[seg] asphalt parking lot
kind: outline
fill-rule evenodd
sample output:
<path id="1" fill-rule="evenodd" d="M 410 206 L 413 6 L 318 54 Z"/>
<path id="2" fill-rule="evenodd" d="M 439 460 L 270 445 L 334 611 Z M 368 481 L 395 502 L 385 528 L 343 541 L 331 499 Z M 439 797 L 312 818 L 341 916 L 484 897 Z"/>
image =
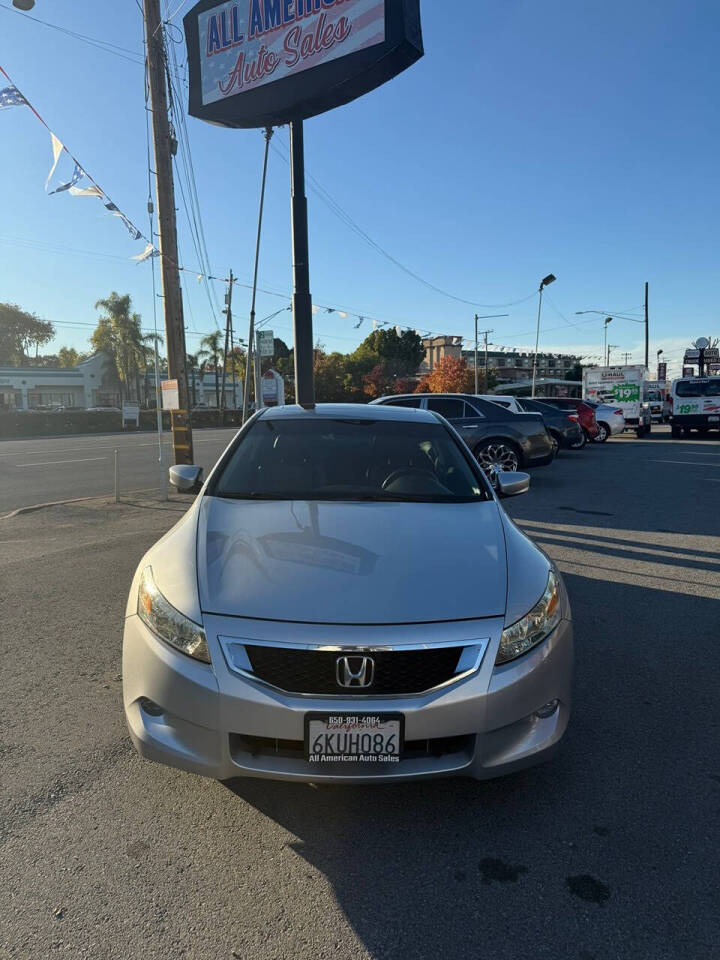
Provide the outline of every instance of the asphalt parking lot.
<path id="1" fill-rule="evenodd" d="M 4 894 L 0 920 L 0 958 L 33 958 L 287 958 L 510 960 L 525 958 L 668 960 L 717 957 L 720 928 L 717 898 L 718 812 L 720 802 L 718 625 L 720 617 L 720 442 L 673 441 L 664 429 L 647 440 L 623 437 L 578 453 L 563 453 L 552 466 L 534 471 L 530 495 L 505 502 L 514 519 L 556 560 L 568 583 L 575 620 L 577 664 L 574 715 L 561 750 L 551 764 L 488 783 L 454 780 L 376 787 L 317 787 L 258 781 L 220 784 L 139 760 L 131 749 L 121 710 L 120 649 L 123 611 L 132 572 L 145 549 L 182 513 L 186 501 L 75 504 L 0 521 L 0 602 L 3 669 L 0 673 L 0 880 Z"/>

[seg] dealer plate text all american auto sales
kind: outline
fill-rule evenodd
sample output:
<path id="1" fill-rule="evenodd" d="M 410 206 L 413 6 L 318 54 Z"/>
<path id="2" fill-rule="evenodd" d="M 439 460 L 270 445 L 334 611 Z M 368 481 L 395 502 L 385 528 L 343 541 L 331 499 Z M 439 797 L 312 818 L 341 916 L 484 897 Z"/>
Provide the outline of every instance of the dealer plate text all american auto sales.
<path id="1" fill-rule="evenodd" d="M 354 715 L 309 714 L 306 719 L 306 755 L 309 762 L 325 768 L 350 765 L 385 765 L 399 762 L 402 748 L 402 717 L 396 714 Z"/>

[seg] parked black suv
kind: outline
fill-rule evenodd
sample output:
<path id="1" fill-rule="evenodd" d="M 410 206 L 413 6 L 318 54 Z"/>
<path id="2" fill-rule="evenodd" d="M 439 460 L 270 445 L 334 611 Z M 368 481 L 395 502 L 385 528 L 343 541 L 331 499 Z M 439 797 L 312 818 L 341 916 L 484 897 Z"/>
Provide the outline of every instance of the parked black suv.
<path id="1" fill-rule="evenodd" d="M 443 416 L 450 422 L 473 452 L 484 471 L 491 479 L 495 473 L 549 464 L 553 459 L 555 446 L 545 427 L 543 420 L 535 414 L 516 414 L 498 405 L 469 394 L 409 394 L 383 397 L 371 402 L 375 404 L 416 407 L 433 411 Z"/>

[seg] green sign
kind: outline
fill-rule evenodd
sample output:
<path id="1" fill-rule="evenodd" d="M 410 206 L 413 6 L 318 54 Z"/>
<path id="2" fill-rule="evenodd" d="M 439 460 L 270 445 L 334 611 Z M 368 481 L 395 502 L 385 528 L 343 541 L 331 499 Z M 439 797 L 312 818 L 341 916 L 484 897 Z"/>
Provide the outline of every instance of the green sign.
<path id="1" fill-rule="evenodd" d="M 613 385 L 613 395 L 615 400 L 620 403 L 624 403 L 639 402 L 640 398 L 640 386 L 636 383 L 622 383 Z"/>

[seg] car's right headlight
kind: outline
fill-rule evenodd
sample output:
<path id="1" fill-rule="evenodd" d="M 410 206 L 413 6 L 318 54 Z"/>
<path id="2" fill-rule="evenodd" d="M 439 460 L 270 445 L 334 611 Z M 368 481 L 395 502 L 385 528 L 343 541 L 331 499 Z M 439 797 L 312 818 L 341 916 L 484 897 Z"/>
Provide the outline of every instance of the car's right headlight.
<path id="1" fill-rule="evenodd" d="M 505 663 L 522 655 L 541 642 L 555 629 L 561 618 L 559 587 L 558 579 L 554 571 L 550 570 L 546 587 L 542 596 L 535 606 L 523 617 L 515 623 L 503 630 L 496 660 L 496 665 Z"/>
<path id="2" fill-rule="evenodd" d="M 138 594 L 137 613 L 140 619 L 156 634 L 163 640 L 181 652 L 202 662 L 210 664 L 211 660 L 204 629 L 186 617 L 170 604 L 157 587 L 152 575 L 152 570 L 149 565 L 143 571 L 140 582 Z"/>

